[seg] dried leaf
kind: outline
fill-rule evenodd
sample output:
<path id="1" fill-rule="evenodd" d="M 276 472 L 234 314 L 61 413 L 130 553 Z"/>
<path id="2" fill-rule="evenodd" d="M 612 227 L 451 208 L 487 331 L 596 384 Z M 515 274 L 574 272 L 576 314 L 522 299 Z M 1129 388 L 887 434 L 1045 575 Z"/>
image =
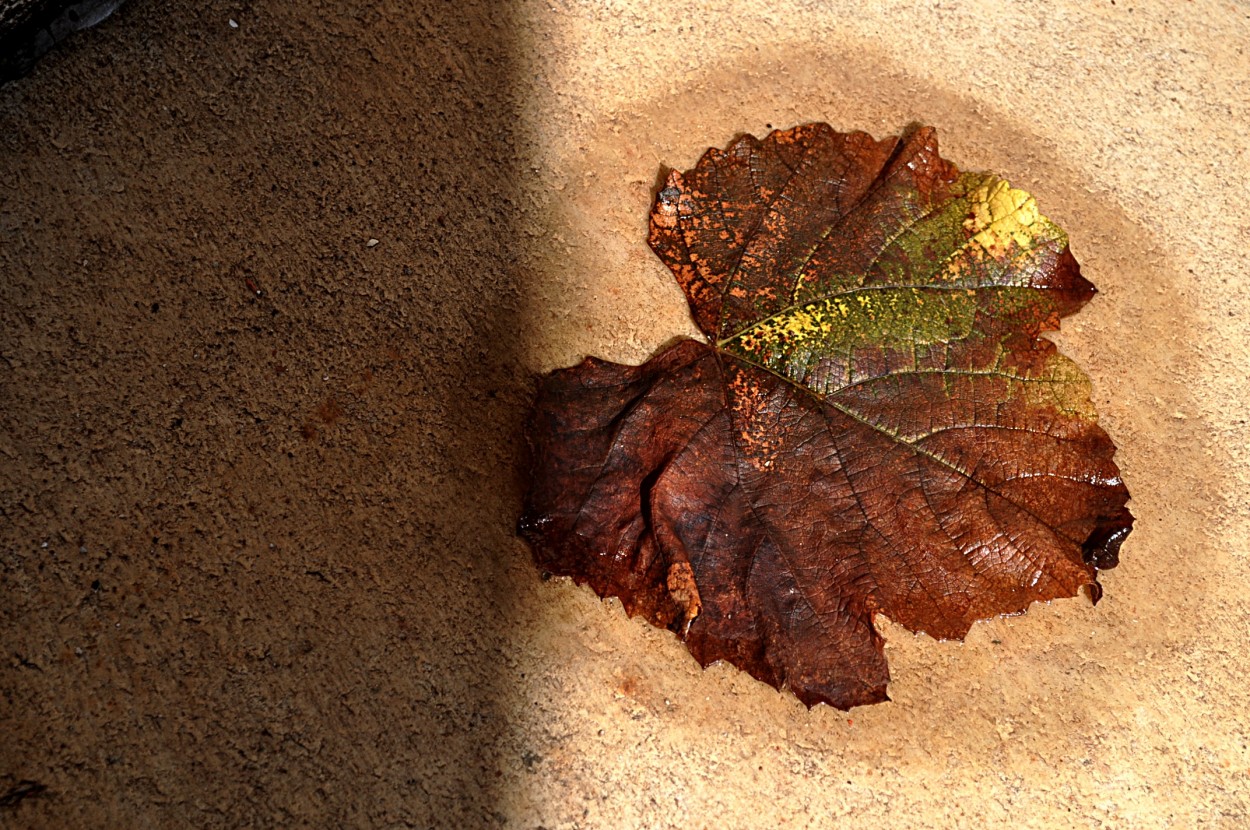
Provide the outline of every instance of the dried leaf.
<path id="1" fill-rule="evenodd" d="M 846 707 L 885 700 L 888 671 L 873 619 L 876 613 L 938 638 L 962 638 L 975 620 L 1023 611 L 1031 602 L 1075 595 L 1084 584 L 1098 601 L 1097 570 L 1113 567 L 1132 522 L 1110 439 L 1097 424 L 1086 375 L 1040 335 L 1080 308 L 1096 291 L 1081 275 L 1064 232 L 1040 214 L 1032 197 L 992 174 L 962 173 L 940 157 L 931 128 L 882 141 L 815 123 L 708 151 L 692 171 L 671 173 L 652 210 L 650 243 L 676 276 L 708 341 L 681 340 L 637 368 L 591 359 L 545 378 L 532 419 L 533 477 L 520 527 L 540 567 L 621 599 L 627 611 L 676 631 L 702 665 L 723 659 L 804 701 Z"/>

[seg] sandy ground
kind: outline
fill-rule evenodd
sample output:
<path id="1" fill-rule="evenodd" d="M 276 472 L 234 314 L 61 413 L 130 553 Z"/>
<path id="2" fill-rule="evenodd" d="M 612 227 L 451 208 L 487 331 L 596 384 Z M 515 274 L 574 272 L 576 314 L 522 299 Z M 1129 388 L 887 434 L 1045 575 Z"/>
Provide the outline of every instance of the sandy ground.
<path id="1" fill-rule="evenodd" d="M 1250 823 L 1247 663 L 1247 378 L 1250 12 L 1231 2 L 630 3 L 336 4 L 132 0 L 113 18 L 45 58 L 31 77 L 0 89 L 0 825 L 20 827 L 343 826 L 404 827 L 1243 827 Z M 845 713 L 803 705 L 722 665 L 702 672 L 677 640 L 562 580 L 541 581 L 513 530 L 522 491 L 520 433 L 536 374 L 593 355 L 635 363 L 692 326 L 677 287 L 645 245 L 645 218 L 661 166 L 689 167 L 707 145 L 813 119 L 885 136 L 918 121 L 938 125 L 946 155 L 964 168 L 993 170 L 1034 192 L 1102 293 L 1057 338 L 1090 374 L 1140 519 L 1097 609 L 1078 598 L 976 626 L 965 644 L 937 642 L 886 623 L 894 702 Z"/>

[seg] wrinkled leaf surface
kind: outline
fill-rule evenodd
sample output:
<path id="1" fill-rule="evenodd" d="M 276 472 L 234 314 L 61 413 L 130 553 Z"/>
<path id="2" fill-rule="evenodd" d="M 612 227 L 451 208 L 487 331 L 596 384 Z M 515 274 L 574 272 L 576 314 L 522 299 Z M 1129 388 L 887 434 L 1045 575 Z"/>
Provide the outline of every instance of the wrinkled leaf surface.
<path id="1" fill-rule="evenodd" d="M 962 173 L 940 157 L 931 128 L 880 141 L 815 123 L 708 151 L 692 171 L 669 174 L 651 213 L 650 245 L 672 270 L 707 341 L 681 340 L 637 368 L 591 359 L 544 379 L 530 427 L 534 466 L 521 527 L 540 567 L 621 599 L 628 612 L 675 630 L 702 665 L 723 659 L 804 701 L 846 707 L 885 700 L 888 672 L 874 614 L 939 638 L 962 638 L 975 620 L 1021 611 L 1034 601 L 1072 596 L 1084 585 L 1098 599 L 1097 569 L 1113 567 L 1132 522 L 1110 439 L 1097 424 L 1086 375 L 1041 335 L 1095 294 L 1069 250 L 1066 234 L 1041 214 L 1032 196 L 991 174 Z"/>

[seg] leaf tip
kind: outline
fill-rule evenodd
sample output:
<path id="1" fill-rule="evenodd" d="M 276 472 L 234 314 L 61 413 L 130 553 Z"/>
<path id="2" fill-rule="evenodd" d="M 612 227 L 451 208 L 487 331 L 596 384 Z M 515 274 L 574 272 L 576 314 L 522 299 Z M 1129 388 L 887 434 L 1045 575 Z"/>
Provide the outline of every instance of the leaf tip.
<path id="1" fill-rule="evenodd" d="M 1083 586 L 1090 601 L 1091 605 L 1097 605 L 1103 595 L 1103 589 L 1095 576 L 1094 580 L 1088 583 Z"/>
<path id="2" fill-rule="evenodd" d="M 1099 570 L 1108 570 L 1118 566 L 1119 549 L 1132 531 L 1134 518 L 1126 507 L 1121 507 L 1117 513 L 1099 518 L 1095 527 L 1083 545 L 1084 560 Z"/>

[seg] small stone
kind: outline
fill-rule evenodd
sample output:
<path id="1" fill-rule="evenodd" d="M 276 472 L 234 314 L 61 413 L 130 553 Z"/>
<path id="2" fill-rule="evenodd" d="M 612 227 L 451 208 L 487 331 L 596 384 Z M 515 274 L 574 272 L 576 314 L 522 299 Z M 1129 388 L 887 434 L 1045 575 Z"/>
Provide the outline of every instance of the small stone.
<path id="1" fill-rule="evenodd" d="M 371 238 L 367 241 L 366 246 L 368 248 L 372 248 L 379 244 L 379 240 L 375 238 Z"/>

